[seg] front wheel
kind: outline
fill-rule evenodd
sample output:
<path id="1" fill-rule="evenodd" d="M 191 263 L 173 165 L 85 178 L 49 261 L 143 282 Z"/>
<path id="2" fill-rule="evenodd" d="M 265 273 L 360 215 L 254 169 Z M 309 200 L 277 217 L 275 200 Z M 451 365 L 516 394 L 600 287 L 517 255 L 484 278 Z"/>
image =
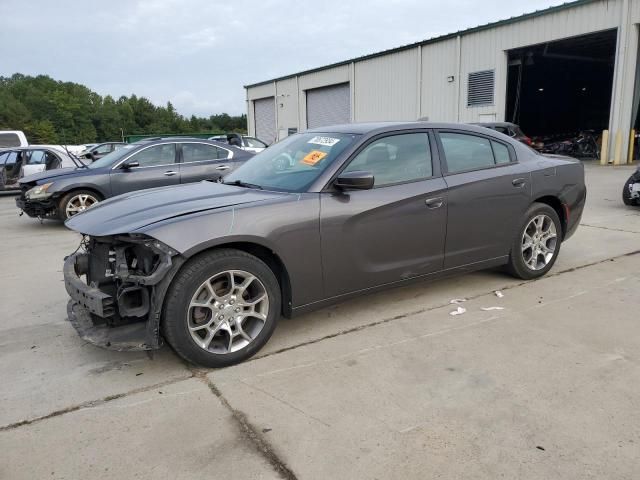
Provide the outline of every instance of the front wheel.
<path id="1" fill-rule="evenodd" d="M 100 201 L 101 197 L 93 191 L 87 190 L 75 190 L 64 196 L 60 201 L 58 208 L 58 215 L 61 220 L 64 221 L 77 214 L 91 207 Z"/>
<path id="2" fill-rule="evenodd" d="M 559 217 L 555 210 L 548 205 L 540 203 L 533 203 L 525 213 L 525 218 L 512 244 L 508 266 L 510 273 L 516 277 L 527 280 L 538 278 L 544 275 L 551 269 L 559 254 L 561 244 L 562 228 Z"/>
<path id="3" fill-rule="evenodd" d="M 245 252 L 231 249 L 220 249 L 199 255 L 186 264 L 175 277 L 167 294 L 163 319 L 163 332 L 167 341 L 180 356 L 191 363 L 212 368 L 227 366 L 238 363 L 250 357 L 266 344 L 275 329 L 281 308 L 281 296 L 279 284 L 272 270 L 258 258 Z"/>

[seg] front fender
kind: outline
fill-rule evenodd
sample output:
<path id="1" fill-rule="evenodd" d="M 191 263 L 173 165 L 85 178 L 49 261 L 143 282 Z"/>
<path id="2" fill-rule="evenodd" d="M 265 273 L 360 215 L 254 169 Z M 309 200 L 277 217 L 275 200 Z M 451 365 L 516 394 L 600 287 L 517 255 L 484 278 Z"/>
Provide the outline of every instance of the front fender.
<path id="1" fill-rule="evenodd" d="M 292 308 L 317 301 L 323 297 L 322 267 L 319 228 L 319 197 L 317 193 L 301 195 L 290 201 L 240 205 L 232 208 L 204 211 L 175 217 L 140 228 L 135 232 L 145 234 L 157 239 L 181 253 L 186 259 L 205 250 L 233 243 L 249 243 L 263 247 L 274 253 L 283 263 L 289 275 L 291 286 Z"/>
<path id="2" fill-rule="evenodd" d="M 82 182 L 66 182 L 57 188 L 53 194 L 54 198 L 59 198 L 74 190 L 78 190 L 85 189 L 92 190 L 100 194 L 104 198 L 108 198 L 110 195 L 110 187 L 91 182 L 84 181 Z M 54 182 L 55 185 L 55 179 Z"/>

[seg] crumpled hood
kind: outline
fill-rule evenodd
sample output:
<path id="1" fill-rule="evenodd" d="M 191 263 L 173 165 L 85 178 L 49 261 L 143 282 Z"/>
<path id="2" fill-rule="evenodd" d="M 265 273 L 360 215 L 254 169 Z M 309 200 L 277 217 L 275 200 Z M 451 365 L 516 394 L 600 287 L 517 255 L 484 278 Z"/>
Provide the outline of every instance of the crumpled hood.
<path id="1" fill-rule="evenodd" d="M 60 168 L 56 169 L 48 170 L 23 177 L 18 182 L 24 184 L 34 182 L 45 183 L 47 182 L 39 182 L 42 180 L 52 180 L 57 177 L 66 176 L 72 176 L 80 174 L 86 174 L 89 170 L 85 168 L 67 167 L 69 168 Z"/>
<path id="2" fill-rule="evenodd" d="M 64 223 L 70 229 L 93 236 L 103 236 L 130 233 L 148 225 L 178 216 L 253 202 L 259 202 L 290 195 L 283 193 L 257 190 L 204 181 L 203 182 L 150 189 L 125 194 L 106 200 L 87 210 L 70 218 Z"/>

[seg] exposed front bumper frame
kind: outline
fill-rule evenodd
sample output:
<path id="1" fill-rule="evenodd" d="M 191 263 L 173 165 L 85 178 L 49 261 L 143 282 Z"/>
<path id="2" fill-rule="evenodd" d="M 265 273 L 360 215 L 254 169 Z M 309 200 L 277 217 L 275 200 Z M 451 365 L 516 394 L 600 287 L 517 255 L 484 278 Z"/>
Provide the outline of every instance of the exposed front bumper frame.
<path id="1" fill-rule="evenodd" d="M 114 314 L 118 300 L 100 290 L 94 285 L 88 285 L 79 277 L 87 272 L 88 253 L 76 253 L 66 258 L 63 271 L 66 289 L 71 298 L 68 303 L 67 309 L 68 319 L 82 339 L 90 343 L 103 348 L 120 351 L 143 350 L 155 350 L 162 346 L 160 331 L 161 312 L 165 294 L 175 274 L 184 262 L 184 258 L 178 255 L 172 256 L 168 254 L 161 264 L 161 268 L 148 277 L 139 277 L 139 284 L 147 286 L 151 291 L 149 312 L 145 320 L 120 326 L 111 326 L 106 323 L 95 323 L 93 316 L 107 319 Z"/>
<path id="2" fill-rule="evenodd" d="M 43 217 L 49 217 L 57 214 L 57 205 L 55 201 L 50 198 L 43 200 L 28 200 L 20 197 L 15 199 L 16 206 L 29 216 L 34 218 Z"/>

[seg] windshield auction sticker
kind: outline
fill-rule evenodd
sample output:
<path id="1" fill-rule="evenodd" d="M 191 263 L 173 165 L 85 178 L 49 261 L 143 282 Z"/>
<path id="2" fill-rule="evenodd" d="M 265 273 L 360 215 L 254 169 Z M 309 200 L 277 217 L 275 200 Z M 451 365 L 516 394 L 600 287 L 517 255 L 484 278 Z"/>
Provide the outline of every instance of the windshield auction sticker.
<path id="1" fill-rule="evenodd" d="M 328 153 L 317 150 L 313 150 L 300 160 L 300 163 L 312 166 L 315 165 L 328 155 L 326 154 Z"/>
<path id="2" fill-rule="evenodd" d="M 306 143 L 319 145 L 332 147 L 340 141 L 340 139 L 329 137 L 316 136 L 311 139 Z"/>

